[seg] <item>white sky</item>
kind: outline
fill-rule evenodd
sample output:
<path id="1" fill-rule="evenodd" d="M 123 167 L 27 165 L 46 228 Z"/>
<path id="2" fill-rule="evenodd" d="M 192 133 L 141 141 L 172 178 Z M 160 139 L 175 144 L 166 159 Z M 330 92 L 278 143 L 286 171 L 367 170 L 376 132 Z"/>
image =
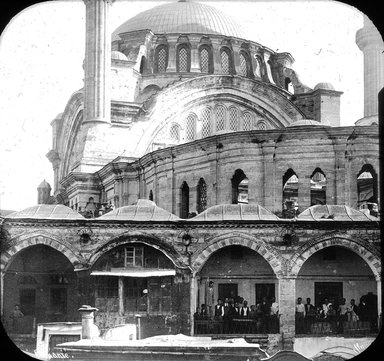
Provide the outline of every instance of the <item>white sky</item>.
<path id="1" fill-rule="evenodd" d="M 53 168 L 45 155 L 51 148 L 51 122 L 57 114 L 63 112 L 70 95 L 83 86 L 83 64 L 85 41 L 85 7 L 82 0 L 42 2 L 25 10 L 13 19 L 1 35 L 0 44 L 0 209 L 20 210 L 37 204 L 37 187 L 44 178 L 53 186 Z M 242 24 L 250 39 L 279 52 L 289 51 L 295 59 L 294 68 L 298 71 L 301 81 L 312 88 L 319 82 L 331 82 L 336 90 L 344 91 L 341 100 L 341 125 L 350 125 L 363 116 L 363 57 L 355 42 L 355 33 L 363 24 L 362 12 L 350 6 L 332 1 L 249 1 L 200 1 L 215 7 L 232 16 Z M 111 11 L 111 31 L 125 21 L 140 12 L 166 2 L 158 1 L 127 1 L 121 0 L 113 3 Z"/>

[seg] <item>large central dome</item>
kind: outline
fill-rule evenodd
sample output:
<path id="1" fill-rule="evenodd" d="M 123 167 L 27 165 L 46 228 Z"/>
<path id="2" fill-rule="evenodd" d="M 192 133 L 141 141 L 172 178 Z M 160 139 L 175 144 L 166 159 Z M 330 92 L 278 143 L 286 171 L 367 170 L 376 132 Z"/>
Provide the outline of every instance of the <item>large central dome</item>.
<path id="1" fill-rule="evenodd" d="M 115 30 L 112 37 L 113 40 L 117 39 L 117 34 L 128 32 L 149 29 L 155 34 L 176 33 L 218 34 L 223 35 L 244 38 L 240 25 L 228 16 L 213 7 L 199 3 L 185 1 L 173 2 L 175 3 L 164 4 L 145 11 L 138 14 L 124 23 Z"/>

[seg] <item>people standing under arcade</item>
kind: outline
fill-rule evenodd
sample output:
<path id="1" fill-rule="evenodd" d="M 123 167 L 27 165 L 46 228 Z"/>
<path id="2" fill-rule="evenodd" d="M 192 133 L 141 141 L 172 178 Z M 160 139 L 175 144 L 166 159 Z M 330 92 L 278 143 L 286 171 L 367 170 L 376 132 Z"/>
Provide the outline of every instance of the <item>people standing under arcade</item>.
<path id="1" fill-rule="evenodd" d="M 305 332 L 308 334 L 312 333 L 311 332 L 311 327 L 314 322 L 315 322 L 316 314 L 316 309 L 314 305 L 312 304 L 311 303 L 311 298 L 307 298 L 306 300 L 305 309 Z"/>
<path id="2" fill-rule="evenodd" d="M 243 305 L 240 310 L 240 317 L 243 318 L 248 318 L 249 314 L 249 307 L 247 306 L 247 302 L 248 301 L 244 300 Z"/>
<path id="3" fill-rule="evenodd" d="M 344 331 L 344 321 L 345 323 L 348 319 L 347 314 L 347 310 L 346 299 L 344 298 L 342 298 L 340 302 L 338 310 L 337 309 L 338 315 L 338 319 L 337 324 L 338 322 L 337 329 L 338 333 L 343 333 Z"/>
<path id="4" fill-rule="evenodd" d="M 305 332 L 304 325 L 305 311 L 305 307 L 302 303 L 302 299 L 300 296 L 297 300 L 295 317 L 296 325 L 296 334 L 302 334 Z"/>
<path id="5" fill-rule="evenodd" d="M 359 319 L 359 312 L 358 307 L 355 303 L 355 299 L 351 299 L 350 304 L 347 309 L 347 314 L 349 323 L 350 322 L 357 322 Z"/>
<path id="6" fill-rule="evenodd" d="M 279 329 L 279 306 L 277 302 L 276 301 L 275 297 L 273 297 L 271 298 L 270 317 L 270 330 L 268 330 L 272 333 L 278 333 Z"/>
<path id="7" fill-rule="evenodd" d="M 208 316 L 211 317 L 213 314 L 213 307 L 215 302 L 214 287 L 214 283 L 213 281 L 209 281 L 206 294 L 206 303 Z"/>

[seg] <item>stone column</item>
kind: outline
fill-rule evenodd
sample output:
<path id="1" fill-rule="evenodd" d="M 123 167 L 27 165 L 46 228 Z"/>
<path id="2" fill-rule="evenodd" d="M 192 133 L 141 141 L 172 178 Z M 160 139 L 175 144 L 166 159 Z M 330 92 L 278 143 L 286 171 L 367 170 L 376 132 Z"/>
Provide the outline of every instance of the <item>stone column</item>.
<path id="1" fill-rule="evenodd" d="M 196 276 L 192 274 L 190 281 L 190 318 L 191 332 L 191 336 L 194 336 L 194 313 L 196 312 L 197 304 L 197 283 Z"/>
<path id="2" fill-rule="evenodd" d="M 296 281 L 295 278 L 284 277 L 279 279 L 279 300 L 280 326 L 280 333 L 282 336 L 283 349 L 289 350 L 293 350 L 293 345 L 295 334 L 295 292 L 295 285 Z"/>
<path id="3" fill-rule="evenodd" d="M 378 310 L 378 321 L 377 319 L 379 330 L 380 328 L 380 318 L 382 314 L 382 284 L 380 279 L 378 279 L 376 280 L 377 284 L 377 292 Z"/>
<path id="4" fill-rule="evenodd" d="M 367 16 L 364 16 L 364 24 L 363 28 L 358 30 L 356 34 L 356 43 L 364 55 L 364 118 L 373 116 L 378 117 L 378 93 L 383 88 L 384 84 L 384 43 L 382 38 L 377 29 Z"/>
<path id="5" fill-rule="evenodd" d="M 118 291 L 119 309 L 119 315 L 124 315 L 124 292 L 123 277 L 118 277 Z"/>
<path id="6" fill-rule="evenodd" d="M 110 83 L 111 61 L 111 36 L 109 22 L 109 11 L 113 0 L 84 0 L 86 8 L 86 40 L 84 69 L 85 73 L 84 80 L 84 116 L 83 123 L 94 122 L 110 123 L 110 114 L 111 110 L 110 101 Z"/>
<path id="7" fill-rule="evenodd" d="M 172 37 L 168 37 L 168 61 L 167 72 L 176 72 L 176 50 L 177 38 Z"/>
<path id="8" fill-rule="evenodd" d="M 81 314 L 82 320 L 82 339 L 91 339 L 98 336 L 98 331 L 97 327 L 94 323 L 94 312 L 99 310 L 96 308 L 92 307 L 88 305 L 82 305 L 80 309 L 78 310 Z"/>
<path id="9" fill-rule="evenodd" d="M 299 212 L 311 206 L 311 189 L 310 180 L 311 180 L 310 176 L 306 175 L 299 174 L 298 177 L 299 182 L 298 183 L 298 202 Z"/>
<path id="10" fill-rule="evenodd" d="M 263 186 L 260 192 L 264 192 L 260 195 L 264 198 L 263 206 L 270 210 L 274 212 L 279 209 L 281 209 L 281 200 L 279 204 L 279 202 L 276 198 L 276 192 L 279 186 L 279 182 L 276 179 L 275 164 L 273 156 L 275 149 L 275 142 L 271 141 L 265 144 L 261 145 L 262 149 L 264 170 L 263 168 Z M 279 187 L 282 188 L 282 185 Z"/>
<path id="11" fill-rule="evenodd" d="M 201 72 L 200 65 L 199 54 L 198 45 L 195 40 L 191 45 L 191 66 L 190 71 L 193 72 Z"/>

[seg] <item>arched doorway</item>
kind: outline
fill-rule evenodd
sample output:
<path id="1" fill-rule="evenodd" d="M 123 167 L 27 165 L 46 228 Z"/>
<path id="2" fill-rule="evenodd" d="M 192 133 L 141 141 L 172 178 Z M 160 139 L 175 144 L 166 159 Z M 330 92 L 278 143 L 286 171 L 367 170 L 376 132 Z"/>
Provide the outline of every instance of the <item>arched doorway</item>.
<path id="1" fill-rule="evenodd" d="M 198 274 L 197 300 L 198 310 L 195 316 L 195 333 L 278 333 L 278 318 L 271 320 L 271 306 L 278 298 L 278 281 L 270 264 L 257 252 L 247 247 L 239 245 L 231 245 L 220 248 L 210 255 Z M 216 309 L 220 301 L 224 307 L 222 317 L 218 317 Z M 232 313 L 231 320 L 226 324 L 227 311 Z M 203 314 L 202 309 L 207 309 L 207 315 Z M 248 310 L 242 310 L 248 306 Z"/>
<path id="2" fill-rule="evenodd" d="M 298 274 L 296 282 L 296 299 L 302 298 L 302 304 L 306 304 L 308 297 L 313 308 L 305 305 L 305 317 L 296 317 L 296 334 L 310 333 L 315 334 L 345 334 L 358 335 L 369 334 L 377 330 L 377 283 L 370 267 L 357 253 L 343 246 L 333 245 L 319 250 L 311 255 L 302 265 Z M 352 299 L 356 305 L 355 313 L 358 317 L 353 317 Z M 366 303 L 358 310 L 359 304 Z"/>
<path id="3" fill-rule="evenodd" d="M 121 244 L 107 251 L 98 258 L 92 267 L 90 278 L 91 286 L 94 291 L 94 304 L 99 310 L 96 315 L 96 323 L 102 331 L 108 328 L 123 323 L 135 322 L 135 315 L 141 314 L 142 338 L 159 334 L 169 333 L 169 328 L 166 324 L 168 318 L 184 312 L 189 312 L 189 298 L 185 299 L 183 294 L 189 294 L 188 282 L 184 282 L 183 270 L 177 270 L 174 264 L 162 251 L 135 239 L 130 242 Z M 186 325 L 177 325 L 182 330 Z"/>
<path id="4" fill-rule="evenodd" d="M 24 334 L 33 332 L 36 323 L 66 321 L 76 321 L 80 318 L 77 311 L 80 301 L 77 292 L 77 278 L 72 264 L 65 255 L 49 246 L 43 245 L 35 245 L 26 248 L 16 254 L 4 273 L 4 319 L 7 330 L 11 333 L 19 333 Z M 21 312 L 20 317 L 15 317 L 17 306 Z"/>

